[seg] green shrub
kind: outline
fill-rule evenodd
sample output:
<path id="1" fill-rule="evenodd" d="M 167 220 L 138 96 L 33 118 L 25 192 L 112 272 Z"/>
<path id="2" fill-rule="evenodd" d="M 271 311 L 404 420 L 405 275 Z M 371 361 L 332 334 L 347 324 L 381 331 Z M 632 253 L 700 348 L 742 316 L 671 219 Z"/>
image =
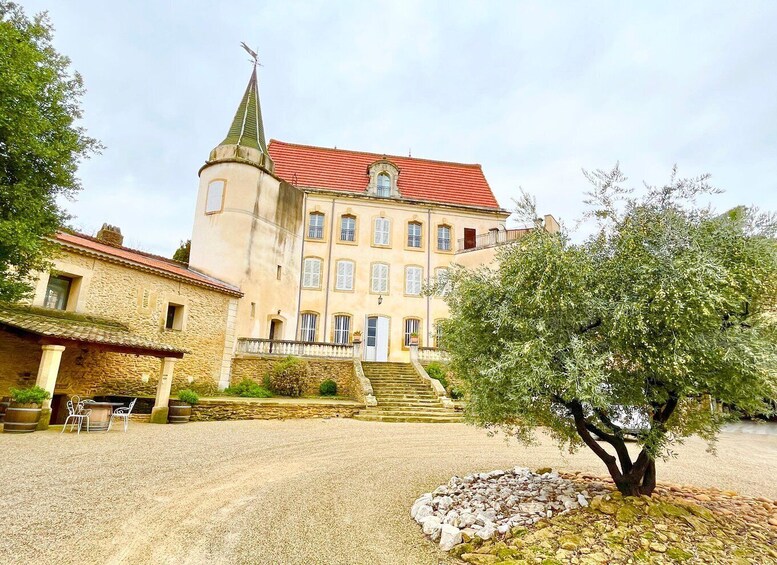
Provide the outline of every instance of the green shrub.
<path id="1" fill-rule="evenodd" d="M 337 393 L 337 386 L 336 382 L 330 379 L 327 379 L 322 382 L 319 388 L 320 395 L 325 396 L 335 396 Z"/>
<path id="2" fill-rule="evenodd" d="M 196 405 L 199 401 L 199 395 L 194 391 L 190 389 L 183 389 L 178 392 L 177 396 L 179 401 L 192 405 Z"/>
<path id="3" fill-rule="evenodd" d="M 310 370 L 309 364 L 305 361 L 294 357 L 288 357 L 274 365 L 270 375 L 270 388 L 275 394 L 292 397 L 298 397 L 302 395 Z"/>
<path id="4" fill-rule="evenodd" d="M 263 378 L 263 385 L 265 389 L 269 390 L 271 389 L 271 385 L 270 376 L 269 374 L 265 374 Z"/>
<path id="5" fill-rule="evenodd" d="M 462 399 L 464 396 L 464 391 L 460 388 L 456 386 L 452 386 L 449 391 L 449 395 L 451 399 L 456 400 Z"/>
<path id="6" fill-rule="evenodd" d="M 51 394 L 44 389 L 38 386 L 32 386 L 34 387 L 20 389 L 12 388 L 10 390 L 10 395 L 13 402 L 20 404 L 33 404 L 42 405 L 44 400 L 51 398 Z"/>
<path id="7" fill-rule="evenodd" d="M 269 390 L 253 380 L 246 378 L 236 384 L 225 389 L 224 394 L 232 396 L 259 398 L 266 398 L 274 396 Z"/>
<path id="8" fill-rule="evenodd" d="M 436 362 L 431 362 L 426 368 L 426 372 L 430 377 L 439 381 L 443 387 L 447 389 L 449 385 L 447 378 L 447 371 L 440 363 Z"/>

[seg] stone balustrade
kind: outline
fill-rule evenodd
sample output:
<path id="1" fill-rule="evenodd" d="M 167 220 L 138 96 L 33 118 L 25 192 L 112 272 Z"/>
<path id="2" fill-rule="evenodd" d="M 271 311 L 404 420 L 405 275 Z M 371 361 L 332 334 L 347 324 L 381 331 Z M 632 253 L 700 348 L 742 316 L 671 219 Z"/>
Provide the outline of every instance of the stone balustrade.
<path id="1" fill-rule="evenodd" d="M 319 342 L 309 342 L 285 340 L 273 340 L 258 338 L 239 338 L 237 352 L 243 355 L 266 355 L 312 357 L 347 359 L 353 358 L 353 352 L 354 348 L 352 344 L 339 344 Z"/>
<path id="2" fill-rule="evenodd" d="M 446 352 L 437 348 L 427 347 L 418 347 L 418 360 L 423 363 L 434 362 L 434 361 L 441 362 L 448 362 L 448 357 Z"/>

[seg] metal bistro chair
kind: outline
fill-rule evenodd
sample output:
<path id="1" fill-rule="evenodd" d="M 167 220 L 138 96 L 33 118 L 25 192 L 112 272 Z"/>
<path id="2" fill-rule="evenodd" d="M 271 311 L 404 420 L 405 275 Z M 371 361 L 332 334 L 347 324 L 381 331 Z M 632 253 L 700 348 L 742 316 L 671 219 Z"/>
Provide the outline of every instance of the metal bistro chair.
<path id="1" fill-rule="evenodd" d="M 134 398 L 131 402 L 128 407 L 120 407 L 113 411 L 110 421 L 109 426 L 109 431 L 111 425 L 114 418 L 123 420 L 123 428 L 125 433 L 127 431 L 128 427 L 129 418 L 136 402 L 138 398 Z"/>
<path id="2" fill-rule="evenodd" d="M 90 424 L 89 419 L 91 412 L 89 409 L 85 410 L 83 403 L 79 402 L 74 406 L 73 400 L 68 400 L 67 405 L 68 415 L 63 425 L 61 433 L 64 433 L 69 421 L 71 428 L 71 433 L 74 426 L 77 426 L 77 432 L 79 435 L 84 421 L 86 421 L 87 429 L 88 433 Z"/>

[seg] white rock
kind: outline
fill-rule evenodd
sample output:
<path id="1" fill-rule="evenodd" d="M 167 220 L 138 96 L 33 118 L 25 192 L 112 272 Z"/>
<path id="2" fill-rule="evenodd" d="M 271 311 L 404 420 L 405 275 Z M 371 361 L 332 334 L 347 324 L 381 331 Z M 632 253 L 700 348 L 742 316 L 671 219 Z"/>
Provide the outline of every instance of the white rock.
<path id="1" fill-rule="evenodd" d="M 440 548 L 443 550 L 448 551 L 462 542 L 462 535 L 459 529 L 449 524 L 442 524 L 440 531 Z"/>
<path id="2" fill-rule="evenodd" d="M 432 494 L 435 496 L 448 494 L 448 488 L 445 486 L 439 486 L 438 488 L 434 490 Z"/>
<path id="3" fill-rule="evenodd" d="M 518 505 L 519 511 L 523 513 L 529 514 L 542 513 L 545 511 L 545 505 L 535 502 L 526 502 Z"/>
<path id="4" fill-rule="evenodd" d="M 425 504 L 418 509 L 415 515 L 415 519 L 418 523 L 422 523 L 424 519 L 434 514 L 434 512 L 430 505 Z"/>
<path id="5" fill-rule="evenodd" d="M 442 523 L 453 525 L 455 526 L 459 518 L 459 513 L 455 510 L 450 510 L 445 516 Z"/>
<path id="6" fill-rule="evenodd" d="M 443 496 L 435 500 L 437 504 L 438 510 L 445 512 L 453 505 L 453 501 L 452 497 L 448 496 Z"/>
<path id="7" fill-rule="evenodd" d="M 423 531 L 425 535 L 434 536 L 435 533 L 438 533 L 441 528 L 440 518 L 436 516 L 428 516 L 422 521 Z"/>
<path id="8" fill-rule="evenodd" d="M 425 493 L 415 501 L 411 508 L 411 517 L 415 518 L 417 510 L 422 506 L 427 504 L 432 501 L 432 493 Z"/>
<path id="9" fill-rule="evenodd" d="M 578 504 L 583 507 L 588 507 L 589 505 L 588 501 L 584 495 L 582 494 L 578 494 L 577 499 Z"/>
<path id="10" fill-rule="evenodd" d="M 488 523 L 481 528 L 481 529 L 476 532 L 476 536 L 480 537 L 481 539 L 486 540 L 490 539 L 495 535 L 496 530 L 493 523 Z"/>

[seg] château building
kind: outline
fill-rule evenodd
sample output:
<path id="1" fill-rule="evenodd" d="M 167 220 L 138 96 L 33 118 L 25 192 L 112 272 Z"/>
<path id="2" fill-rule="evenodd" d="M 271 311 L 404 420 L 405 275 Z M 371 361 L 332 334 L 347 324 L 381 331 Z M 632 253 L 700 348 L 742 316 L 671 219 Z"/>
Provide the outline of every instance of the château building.
<path id="1" fill-rule="evenodd" d="M 447 274 L 453 263 L 472 268 L 492 262 L 497 246 L 517 239 L 527 230 L 506 228 L 509 212 L 500 207 L 479 165 L 309 146 L 275 140 L 266 143 L 255 67 L 226 137 L 210 153 L 200 169 L 189 265 L 125 247 L 120 229 L 105 224 L 96 237 L 62 231 L 50 240 L 57 251 L 50 271 L 39 274 L 28 306 L 0 304 L 0 397 L 11 388 L 37 384 L 54 394 L 43 423 L 62 423 L 69 396 L 153 397 L 152 421 L 166 421 L 170 391 L 192 387 L 205 394 L 216 394 L 239 378 L 259 379 L 279 356 L 296 355 L 322 359 L 308 392 L 316 394 L 320 380 L 330 377 L 352 401 L 350 405 L 312 406 L 311 413 L 349 415 L 376 402 L 370 380 L 386 383 L 389 396 L 394 389 L 393 376 L 380 369 L 366 376 L 360 362 L 402 362 L 402 384 L 425 378 L 414 392 L 430 387 L 443 405 L 422 399 L 417 406 L 400 406 L 401 413 L 373 417 L 399 419 L 418 410 L 432 421 L 450 421 L 451 405 L 439 383 L 426 375 L 418 360 L 438 358 L 439 322 L 448 315 L 443 295 Z M 549 215 L 538 221 L 545 230 L 558 231 L 557 222 Z"/>

